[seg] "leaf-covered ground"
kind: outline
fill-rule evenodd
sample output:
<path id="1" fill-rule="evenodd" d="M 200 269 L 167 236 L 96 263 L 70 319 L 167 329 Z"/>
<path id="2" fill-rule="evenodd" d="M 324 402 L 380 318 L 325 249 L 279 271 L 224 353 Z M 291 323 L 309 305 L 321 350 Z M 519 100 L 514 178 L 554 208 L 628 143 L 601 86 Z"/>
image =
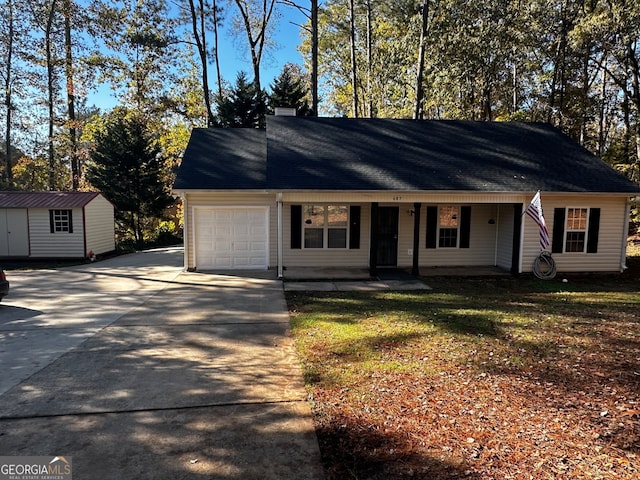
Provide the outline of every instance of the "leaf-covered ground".
<path id="1" fill-rule="evenodd" d="M 306 377 L 327 479 L 636 479 L 640 476 L 640 266 L 635 258 L 633 268 L 621 276 L 567 277 L 545 282 L 527 278 L 428 278 L 432 292 L 293 294 L 288 295 L 294 335 Z"/>

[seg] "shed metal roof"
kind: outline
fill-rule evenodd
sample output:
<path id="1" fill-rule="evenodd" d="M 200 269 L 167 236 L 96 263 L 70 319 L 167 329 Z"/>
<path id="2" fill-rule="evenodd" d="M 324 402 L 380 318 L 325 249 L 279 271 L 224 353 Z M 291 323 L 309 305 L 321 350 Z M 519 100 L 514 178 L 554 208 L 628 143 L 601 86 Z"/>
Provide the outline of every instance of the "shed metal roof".
<path id="1" fill-rule="evenodd" d="M 12 191 L 0 191 L 0 208 L 79 208 L 83 207 L 100 194 L 96 192 L 34 192 Z"/>

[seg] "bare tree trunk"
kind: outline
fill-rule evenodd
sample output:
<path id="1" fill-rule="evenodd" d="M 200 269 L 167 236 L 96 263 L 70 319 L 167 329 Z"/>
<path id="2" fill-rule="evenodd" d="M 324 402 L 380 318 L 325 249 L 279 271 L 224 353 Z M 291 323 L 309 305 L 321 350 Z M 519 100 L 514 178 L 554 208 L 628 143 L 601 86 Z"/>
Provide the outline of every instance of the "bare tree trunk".
<path id="1" fill-rule="evenodd" d="M 45 31 L 45 42 L 47 75 L 48 103 L 48 186 L 51 191 L 56 190 L 55 173 L 55 158 L 54 137 L 55 115 L 55 92 L 54 88 L 55 80 L 55 74 L 53 54 L 53 24 L 55 16 L 56 6 L 56 0 L 52 0 Z"/>
<path id="2" fill-rule="evenodd" d="M 218 91 L 219 98 L 222 98 L 223 91 L 222 88 L 222 79 L 220 65 L 220 60 L 218 44 L 218 13 L 217 0 L 213 0 L 212 9 L 213 7 L 213 17 L 214 39 L 214 51 L 217 77 Z"/>
<path id="3" fill-rule="evenodd" d="M 631 99 L 634 104 L 637 115 L 640 115 L 640 64 L 636 55 L 637 42 L 629 41 L 627 48 L 631 79 L 632 91 Z M 635 182 L 640 183 L 640 122 L 636 120 L 635 127 L 635 154 L 634 167 L 632 170 L 632 178 Z"/>
<path id="4" fill-rule="evenodd" d="M 311 0 L 311 41 L 312 43 L 311 48 L 312 64 L 311 79 L 312 101 L 313 116 L 318 116 L 318 105 L 319 101 L 318 96 L 318 37 L 318 0 Z"/>
<path id="5" fill-rule="evenodd" d="M 4 176 L 9 182 L 12 178 L 11 149 L 12 149 L 11 138 L 12 116 L 12 65 L 14 32 L 14 19 L 13 0 L 8 0 L 8 12 L 6 12 L 8 19 L 7 46 L 7 60 L 5 81 L 4 83 L 6 115 L 5 136 L 6 159 Z"/>
<path id="6" fill-rule="evenodd" d="M 584 48 L 582 75 L 582 88 L 580 128 L 580 141 L 581 145 L 585 146 L 588 140 L 588 135 L 587 128 L 589 120 L 588 115 L 588 98 L 590 89 L 589 72 L 589 57 L 591 49 L 590 45 L 586 44 Z"/>
<path id="7" fill-rule="evenodd" d="M 191 16 L 193 33 L 201 63 L 202 73 L 202 81 L 203 97 L 207 113 L 207 126 L 210 127 L 214 125 L 214 118 L 211 103 L 209 86 L 208 81 L 208 64 L 206 39 L 205 13 L 203 0 L 198 0 L 198 9 L 195 8 L 194 0 L 189 0 L 189 4 Z"/>
<path id="8" fill-rule="evenodd" d="M 596 149 L 597 156 L 601 156 L 604 150 L 605 138 L 605 124 L 607 97 L 607 90 L 606 86 L 607 78 L 607 73 L 606 68 L 602 68 L 601 102 L 600 103 L 598 115 L 598 139 Z M 606 63 L 606 58 L 602 60 Z"/>
<path id="9" fill-rule="evenodd" d="M 373 87 L 372 85 L 373 81 L 373 30 L 372 18 L 373 14 L 371 4 L 371 0 L 366 0 L 367 18 L 367 114 L 369 118 L 373 118 L 374 116 Z"/>
<path id="10" fill-rule="evenodd" d="M 68 124 L 70 148 L 69 153 L 72 177 L 72 190 L 77 191 L 80 185 L 80 162 L 78 154 L 77 139 L 77 120 L 75 110 L 75 97 L 72 44 L 71 31 L 71 0 L 64 0 L 64 13 L 65 21 L 64 25 L 65 33 L 65 67 L 67 94 Z"/>
<path id="11" fill-rule="evenodd" d="M 428 0 L 421 6 L 422 18 L 422 24 L 418 60 L 418 69 L 416 83 L 416 95 L 414 109 L 414 119 L 420 119 L 424 118 L 424 110 L 423 106 L 424 98 L 424 88 L 423 83 L 426 43 L 426 38 L 428 30 L 429 0 Z"/>
<path id="12" fill-rule="evenodd" d="M 550 89 L 550 94 L 547 120 L 550 124 L 553 119 L 557 104 L 558 104 L 557 110 L 559 111 L 558 120 L 558 126 L 562 126 L 563 122 L 564 94 L 566 86 L 565 77 L 567 46 L 567 38 L 569 27 L 568 28 L 567 10 L 568 6 L 563 1 L 561 13 L 561 28 L 560 35 L 557 41 L 552 82 Z M 556 105 L 556 96 L 559 83 L 560 85 L 559 99 Z"/>
<path id="13" fill-rule="evenodd" d="M 261 60 L 267 36 L 267 28 L 273 12 L 276 0 L 263 0 L 261 10 L 259 16 L 253 16 L 249 6 L 246 0 L 235 0 L 241 15 L 247 35 L 249 43 L 254 73 L 254 84 L 259 95 L 262 90 L 260 76 L 260 70 Z M 253 30 L 256 25 L 257 27 L 256 31 Z"/>
<path id="14" fill-rule="evenodd" d="M 357 72 L 357 68 L 355 28 L 356 19 L 355 18 L 355 9 L 354 0 L 349 0 L 350 20 L 350 36 L 351 58 L 351 76 L 353 92 L 353 110 L 354 118 L 359 118 L 359 110 Z"/>

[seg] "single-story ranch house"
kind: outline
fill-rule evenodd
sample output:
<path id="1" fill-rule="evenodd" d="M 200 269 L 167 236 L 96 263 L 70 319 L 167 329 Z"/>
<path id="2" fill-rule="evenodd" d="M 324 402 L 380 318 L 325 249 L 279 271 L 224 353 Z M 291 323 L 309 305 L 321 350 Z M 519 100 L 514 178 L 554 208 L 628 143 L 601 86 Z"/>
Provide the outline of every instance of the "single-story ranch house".
<path id="1" fill-rule="evenodd" d="M 114 207 L 102 194 L 94 192 L 14 192 L 1 191 L 0 196 L 0 258 L 21 259 L 37 258 L 44 259 L 77 259 L 86 258 L 91 251 L 96 255 L 115 250 L 115 234 Z"/>
<path id="2" fill-rule="evenodd" d="M 174 193 L 182 197 L 185 216 L 185 270 L 277 269 L 279 276 L 286 276 L 287 267 L 366 267 L 375 273 L 379 267 L 411 268 L 414 274 L 422 268 L 445 266 L 495 266 L 515 274 L 529 272 L 540 251 L 538 225 L 523 212 L 539 190 L 557 272 L 617 272 L 624 271 L 630 202 L 640 194 L 640 188 L 556 129 L 547 124 L 456 121 L 432 121 L 268 116 L 266 129 L 194 129 L 174 184 Z"/>

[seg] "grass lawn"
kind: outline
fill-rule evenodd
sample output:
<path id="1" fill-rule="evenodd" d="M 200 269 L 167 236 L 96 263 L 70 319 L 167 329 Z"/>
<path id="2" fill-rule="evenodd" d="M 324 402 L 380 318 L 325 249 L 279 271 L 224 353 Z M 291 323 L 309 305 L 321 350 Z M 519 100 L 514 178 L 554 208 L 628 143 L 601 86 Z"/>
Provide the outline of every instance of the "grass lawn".
<path id="1" fill-rule="evenodd" d="M 640 479 L 640 250 L 631 249 L 630 270 L 621 275 L 559 276 L 553 281 L 541 281 L 530 275 L 519 278 L 462 278 L 432 277 L 426 279 L 433 291 L 411 292 L 287 293 L 293 331 L 313 406 L 316 427 L 327 479 L 580 479 Z"/>

